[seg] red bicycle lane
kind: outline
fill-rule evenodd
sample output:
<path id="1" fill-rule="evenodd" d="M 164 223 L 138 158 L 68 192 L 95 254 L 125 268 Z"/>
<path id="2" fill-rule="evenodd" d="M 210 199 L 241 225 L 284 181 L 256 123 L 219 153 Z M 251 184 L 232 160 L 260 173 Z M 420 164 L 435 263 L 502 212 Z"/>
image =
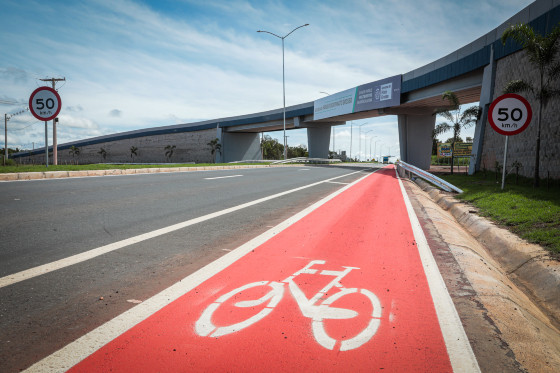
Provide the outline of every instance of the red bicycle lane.
<path id="1" fill-rule="evenodd" d="M 107 344 L 73 367 L 73 371 L 346 371 L 371 371 L 375 370 L 449 372 L 452 368 L 398 180 L 392 167 L 387 167 L 369 176 L 326 203 L 181 297 Z"/>

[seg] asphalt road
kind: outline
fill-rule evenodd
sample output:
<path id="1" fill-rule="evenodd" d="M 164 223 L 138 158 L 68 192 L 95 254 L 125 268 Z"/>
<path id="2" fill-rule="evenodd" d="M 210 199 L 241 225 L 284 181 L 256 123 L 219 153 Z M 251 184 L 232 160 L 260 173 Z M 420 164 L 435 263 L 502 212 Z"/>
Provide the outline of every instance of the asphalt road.
<path id="1" fill-rule="evenodd" d="M 298 167 L 191 172 L 29 181 L 0 183 L 0 199 L 2 207 L 0 222 L 0 278 L 6 278 L 15 273 L 28 270 L 104 246 L 297 188 L 302 188 L 290 193 L 132 244 L 78 263 L 21 281 L 0 288 L 0 365 L 3 371 L 17 371 L 30 365 L 105 322 L 155 294 L 316 201 L 358 178 L 373 169 L 331 167 Z"/>

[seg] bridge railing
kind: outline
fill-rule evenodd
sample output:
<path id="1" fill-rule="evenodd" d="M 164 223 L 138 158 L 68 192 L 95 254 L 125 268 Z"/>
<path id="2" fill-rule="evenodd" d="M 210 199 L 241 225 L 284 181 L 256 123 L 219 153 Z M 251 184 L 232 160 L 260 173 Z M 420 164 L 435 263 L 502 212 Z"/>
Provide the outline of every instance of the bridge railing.
<path id="1" fill-rule="evenodd" d="M 440 178 L 426 171 L 420 169 L 414 166 L 409 164 L 402 161 L 397 161 L 396 165 L 400 175 L 402 169 L 417 176 L 446 191 L 450 192 L 454 191 L 458 193 L 463 193 L 463 191 L 455 186 Z"/>
<path id="2" fill-rule="evenodd" d="M 341 162 L 341 160 L 339 159 L 331 159 L 317 158 L 297 157 L 298 158 L 293 158 L 284 160 L 280 160 L 272 162 L 271 164 L 276 164 L 295 163 L 334 163 Z"/>

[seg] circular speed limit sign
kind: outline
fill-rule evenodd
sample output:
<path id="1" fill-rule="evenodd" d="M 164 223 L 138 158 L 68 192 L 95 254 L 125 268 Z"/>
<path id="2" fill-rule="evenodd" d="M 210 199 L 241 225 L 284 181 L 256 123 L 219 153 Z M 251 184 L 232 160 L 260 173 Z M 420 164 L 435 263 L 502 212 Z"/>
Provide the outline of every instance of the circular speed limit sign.
<path id="1" fill-rule="evenodd" d="M 489 109 L 488 116 L 489 121 L 493 129 L 500 134 L 508 136 L 519 134 L 527 128 L 532 118 L 532 110 L 528 101 L 522 96 L 515 94 L 504 94 L 493 101 Z"/>
<path id="2" fill-rule="evenodd" d="M 38 87 L 31 95 L 29 101 L 29 108 L 34 117 L 42 121 L 48 121 L 55 118 L 59 113 L 61 109 L 61 100 L 59 94 L 53 89 L 49 87 Z"/>

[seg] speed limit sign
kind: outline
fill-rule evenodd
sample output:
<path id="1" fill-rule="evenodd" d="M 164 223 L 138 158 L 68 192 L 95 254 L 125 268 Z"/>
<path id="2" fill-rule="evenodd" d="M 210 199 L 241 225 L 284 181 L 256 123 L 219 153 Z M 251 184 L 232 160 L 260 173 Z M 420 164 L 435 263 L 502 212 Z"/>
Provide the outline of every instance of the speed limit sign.
<path id="1" fill-rule="evenodd" d="M 527 128 L 532 118 L 532 110 L 528 101 L 522 96 L 515 94 L 504 94 L 493 101 L 489 109 L 488 116 L 490 124 L 495 131 L 503 135 L 509 136 L 519 134 Z"/>
<path id="2" fill-rule="evenodd" d="M 58 93 L 53 88 L 47 87 L 38 87 L 31 95 L 29 101 L 29 108 L 34 117 L 42 121 L 48 121 L 55 118 L 59 113 L 61 109 L 61 99 Z"/>

